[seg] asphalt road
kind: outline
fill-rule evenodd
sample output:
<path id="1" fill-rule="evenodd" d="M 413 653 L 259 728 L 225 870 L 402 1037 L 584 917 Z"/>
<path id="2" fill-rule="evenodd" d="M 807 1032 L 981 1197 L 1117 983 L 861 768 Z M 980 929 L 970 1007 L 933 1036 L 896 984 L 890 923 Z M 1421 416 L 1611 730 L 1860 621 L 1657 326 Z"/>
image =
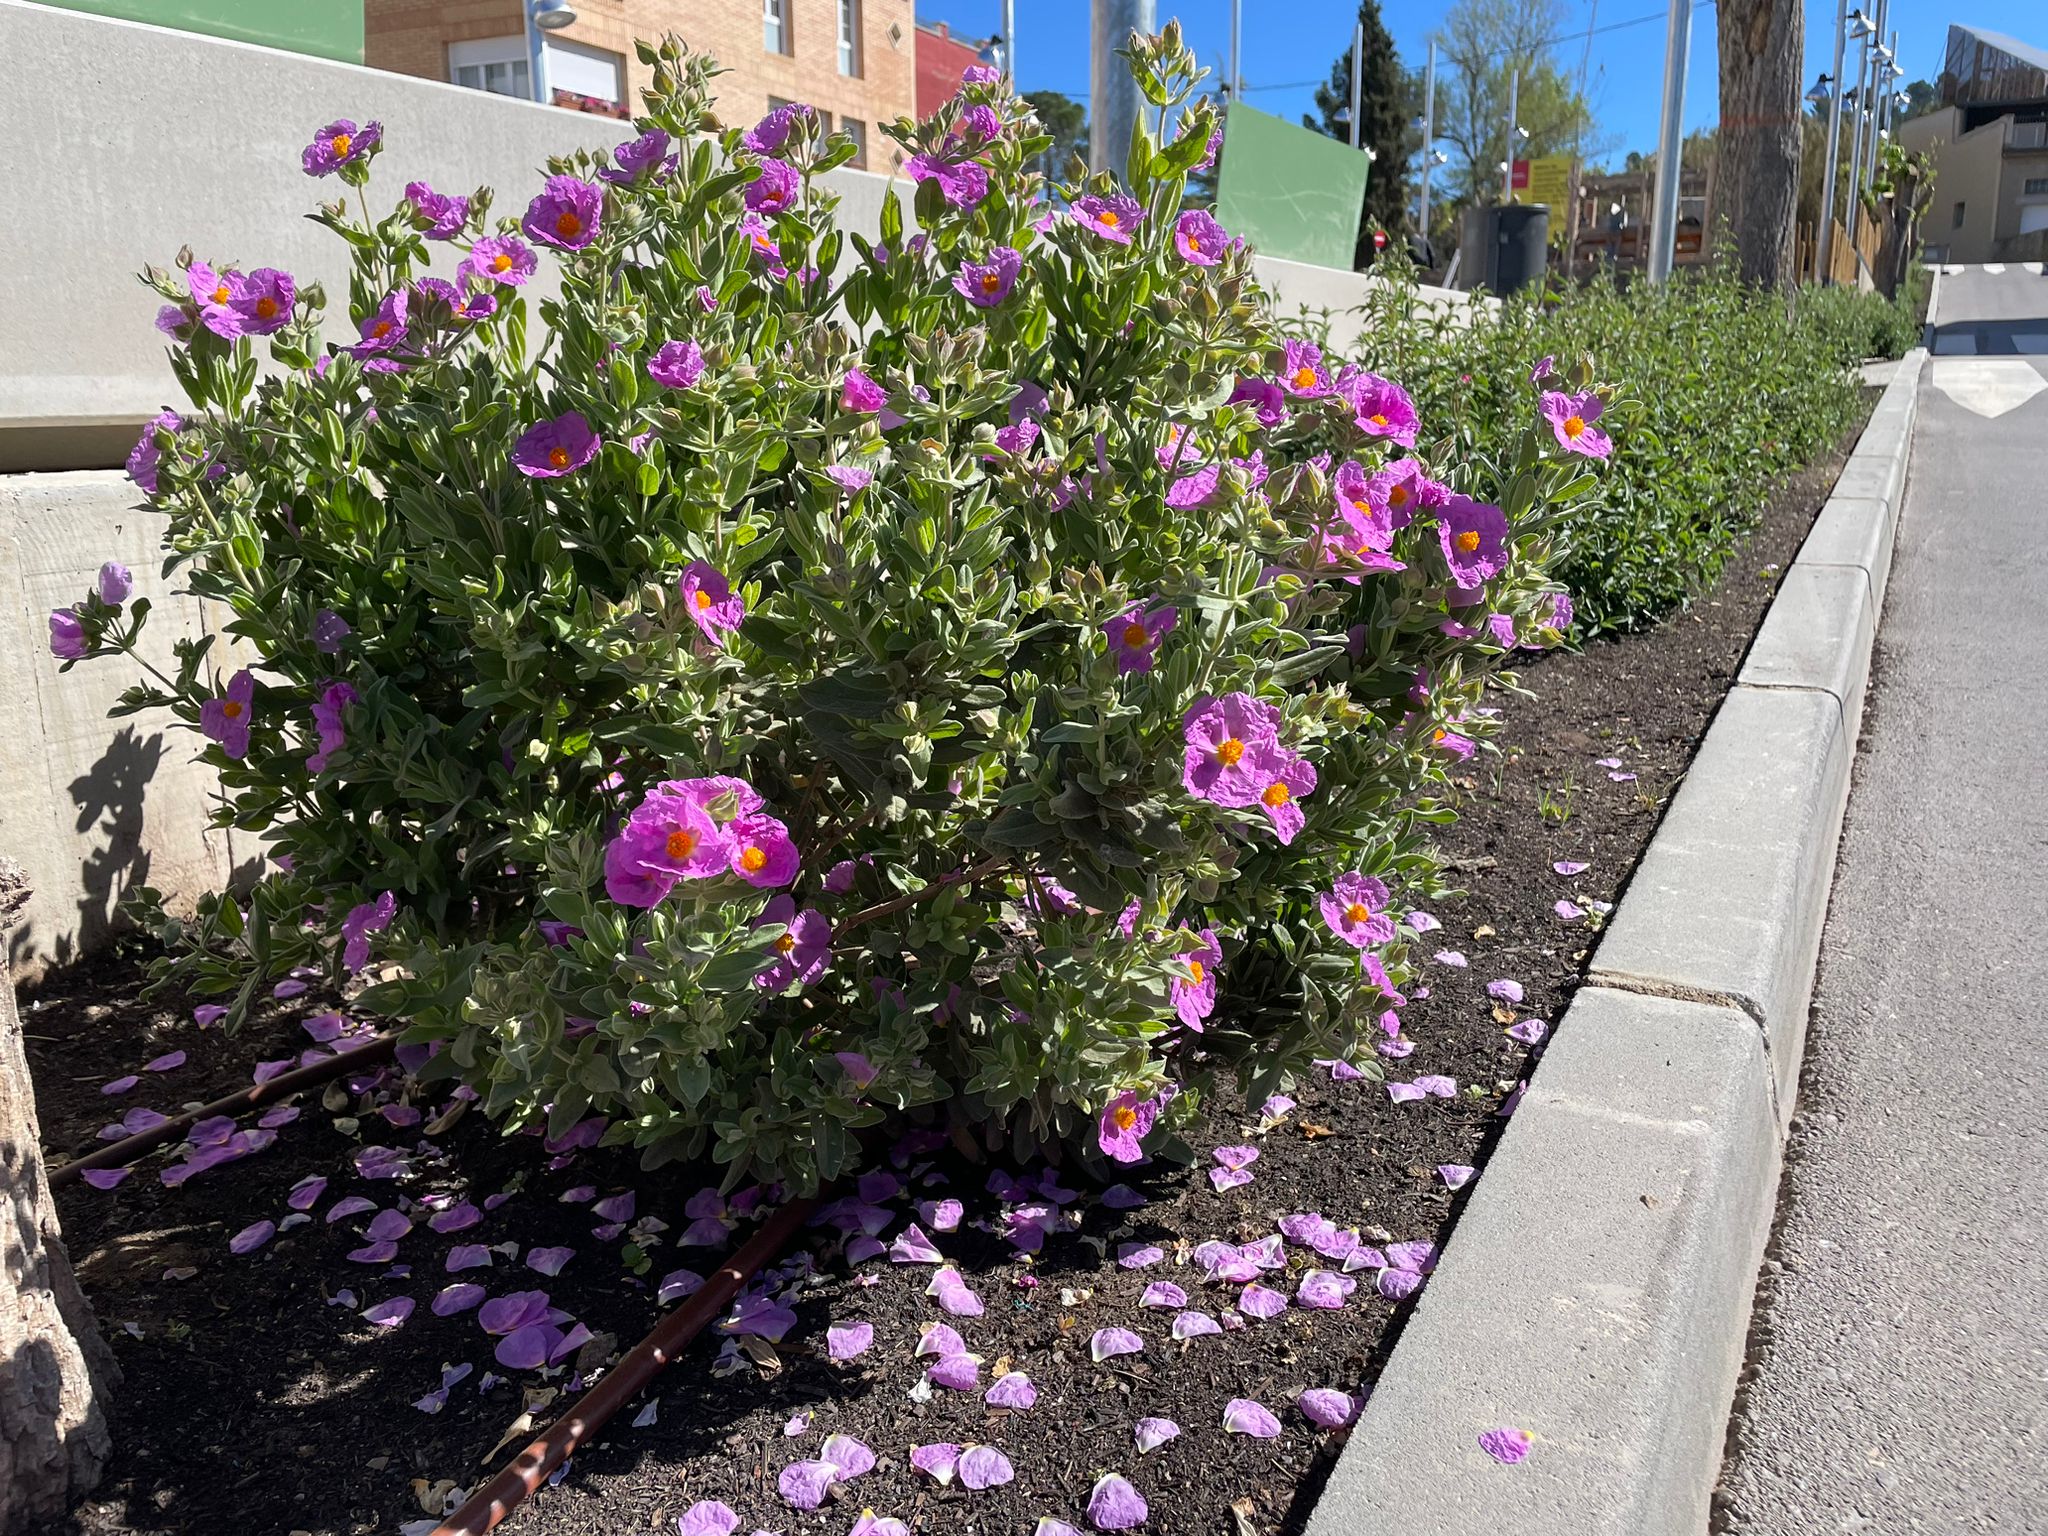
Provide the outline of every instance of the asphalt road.
<path id="1" fill-rule="evenodd" d="M 1909 480 L 1828 924 L 1773 1260 L 1766 1264 L 1750 1385 L 1738 1405 L 1716 1528 L 1745 1536 L 2048 1531 L 2048 656 L 2048 283 L 2038 265 L 1945 274 L 1910 461 Z"/>

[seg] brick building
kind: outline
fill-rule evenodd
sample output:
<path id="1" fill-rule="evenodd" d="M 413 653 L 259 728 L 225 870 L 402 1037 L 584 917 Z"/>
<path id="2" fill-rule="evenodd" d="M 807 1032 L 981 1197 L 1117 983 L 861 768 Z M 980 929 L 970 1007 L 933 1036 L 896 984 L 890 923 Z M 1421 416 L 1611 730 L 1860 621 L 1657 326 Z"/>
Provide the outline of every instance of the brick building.
<path id="1" fill-rule="evenodd" d="M 808 102 L 864 147 L 854 166 L 888 171 L 897 156 L 877 125 L 914 112 L 914 0 L 573 0 L 575 21 L 543 35 L 548 83 L 557 104 L 630 115 L 651 73 L 634 55 L 633 41 L 676 32 L 691 48 L 711 53 L 726 71 L 717 80 L 716 110 L 730 123 L 747 124 L 788 100 Z M 532 96 L 521 0 L 364 0 L 365 61 L 369 66 L 516 96 Z"/>
<path id="2" fill-rule="evenodd" d="M 915 115 L 921 118 L 929 117 L 954 96 L 960 88 L 964 70 L 985 61 L 981 58 L 982 41 L 953 37 L 946 22 L 918 23 L 915 47 L 916 85 Z"/>

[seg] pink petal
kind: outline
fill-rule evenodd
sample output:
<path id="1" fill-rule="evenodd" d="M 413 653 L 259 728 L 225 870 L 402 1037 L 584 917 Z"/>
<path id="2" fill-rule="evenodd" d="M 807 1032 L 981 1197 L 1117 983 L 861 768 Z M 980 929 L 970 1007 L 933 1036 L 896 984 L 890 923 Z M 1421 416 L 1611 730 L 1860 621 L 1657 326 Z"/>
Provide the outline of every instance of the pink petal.
<path id="1" fill-rule="evenodd" d="M 947 1324 L 935 1323 L 924 1328 L 914 1352 L 914 1357 L 936 1356 L 942 1358 L 966 1353 L 966 1347 L 959 1334 Z"/>
<path id="2" fill-rule="evenodd" d="M 375 1202 L 362 1196 L 348 1196 L 337 1202 L 326 1214 L 325 1221 L 331 1224 L 356 1214 L 377 1209 Z M 307 1206 L 317 1201 L 320 1195 L 316 1192 L 307 1200 Z M 322 1179 L 320 1183 L 323 1190 L 326 1181 Z M 298 1193 L 295 1186 L 294 1194 Z"/>
<path id="3" fill-rule="evenodd" d="M 1354 1420 L 1359 1410 L 1359 1403 L 1351 1394 L 1324 1388 L 1311 1388 L 1302 1392 L 1297 1400 L 1297 1405 L 1305 1416 L 1320 1427 L 1332 1429 L 1345 1427 Z"/>
<path id="4" fill-rule="evenodd" d="M 453 1274 L 469 1269 L 492 1266 L 492 1255 L 490 1249 L 482 1244 L 456 1245 L 450 1249 L 445 1262 L 446 1272 Z"/>
<path id="5" fill-rule="evenodd" d="M 1123 1355 L 1142 1353 L 1144 1346 L 1142 1337 L 1127 1329 L 1113 1327 L 1096 1330 L 1092 1337 L 1090 1347 L 1091 1358 L 1097 1363 Z"/>
<path id="6" fill-rule="evenodd" d="M 1478 1443 L 1483 1451 L 1499 1463 L 1511 1465 L 1521 1462 L 1529 1453 L 1533 1441 L 1526 1431 L 1510 1426 L 1501 1426 L 1478 1435 Z"/>
<path id="7" fill-rule="evenodd" d="M 525 1260 L 527 1267 L 545 1276 L 553 1277 L 558 1275 L 573 1256 L 574 1249 L 566 1247 L 536 1247 L 528 1250 Z"/>
<path id="8" fill-rule="evenodd" d="M 1209 1178 L 1218 1194 L 1253 1181 L 1254 1175 L 1247 1169 L 1228 1169 L 1219 1168 L 1210 1170 Z"/>
<path id="9" fill-rule="evenodd" d="M 460 1283 L 445 1287 L 435 1297 L 430 1308 L 434 1315 L 443 1317 L 456 1315 L 475 1307 L 484 1300 L 485 1292 L 484 1287 L 474 1283 Z"/>
<path id="10" fill-rule="evenodd" d="M 1163 1261 L 1165 1257 L 1164 1250 L 1155 1245 L 1143 1245 L 1131 1243 L 1119 1244 L 1116 1261 L 1120 1267 L 1129 1270 L 1141 1269 Z"/>
<path id="11" fill-rule="evenodd" d="M 951 1483 L 961 1452 L 961 1447 L 950 1442 L 914 1446 L 910 1458 L 912 1466 L 930 1476 L 942 1485 Z"/>
<path id="12" fill-rule="evenodd" d="M 1384 1085 L 1392 1103 L 1419 1102 L 1427 1096 L 1425 1090 L 1416 1084 L 1390 1081 Z"/>
<path id="13" fill-rule="evenodd" d="M 112 1080 L 104 1084 L 100 1090 L 103 1095 L 113 1096 L 129 1091 L 139 1083 L 140 1079 L 138 1075 L 130 1074 Z"/>
<path id="14" fill-rule="evenodd" d="M 1014 1477 L 1014 1469 L 1008 1458 L 997 1448 L 986 1445 L 976 1445 L 964 1451 L 957 1466 L 960 1479 L 965 1488 L 978 1491 L 1010 1483 Z"/>
<path id="15" fill-rule="evenodd" d="M 405 1322 L 413 1313 L 415 1306 L 414 1298 L 407 1296 L 400 1296 L 379 1303 L 365 1310 L 361 1315 L 365 1321 L 380 1327 L 395 1327 Z"/>
<path id="16" fill-rule="evenodd" d="M 129 1166 L 113 1168 L 88 1169 L 81 1176 L 88 1185 L 102 1191 L 111 1190 L 130 1177 L 134 1170 Z"/>
<path id="17" fill-rule="evenodd" d="M 1520 1003 L 1524 997 L 1524 990 L 1520 983 L 1511 979 L 1503 978 L 1488 982 L 1486 989 L 1488 995 L 1500 1001 L 1511 1003 Z"/>
<path id="18" fill-rule="evenodd" d="M 1134 1441 L 1141 1455 L 1148 1453 L 1181 1434 L 1180 1426 L 1173 1420 L 1160 1417 L 1146 1417 L 1138 1420 L 1134 1427 Z"/>
<path id="19" fill-rule="evenodd" d="M 982 1316 L 984 1311 L 983 1304 L 954 1268 L 948 1266 L 936 1272 L 925 1294 L 935 1297 L 946 1312 L 956 1316 Z"/>
<path id="20" fill-rule="evenodd" d="M 730 1507 L 719 1501 L 700 1501 L 695 1503 L 678 1519 L 678 1536 L 733 1536 L 740 1522 L 739 1517 Z"/>
<path id="21" fill-rule="evenodd" d="M 1264 1439 L 1276 1438 L 1280 1433 L 1280 1425 L 1273 1414 L 1255 1401 L 1241 1398 L 1231 1400 L 1226 1407 L 1223 1418 L 1223 1427 L 1229 1432 Z"/>
<path id="22" fill-rule="evenodd" d="M 892 1261 L 898 1263 L 942 1263 L 943 1257 L 918 1224 L 912 1222 L 888 1249 Z"/>
<path id="23" fill-rule="evenodd" d="M 784 1468 L 778 1477 L 778 1488 L 783 1499 L 796 1509 L 808 1511 L 821 1507 L 832 1484 L 839 1476 L 839 1469 L 830 1462 L 812 1459 L 792 1463 Z"/>
<path id="24" fill-rule="evenodd" d="M 1454 968 L 1466 968 L 1468 964 L 1467 958 L 1459 951 L 1443 950 L 1435 953 L 1433 958 L 1439 963 Z"/>
<path id="25" fill-rule="evenodd" d="M 844 1362 L 855 1358 L 867 1351 L 873 1344 L 874 1330 L 871 1324 L 863 1322 L 847 1325 L 832 1324 L 827 1329 L 828 1356 L 831 1360 Z"/>
<path id="26" fill-rule="evenodd" d="M 1447 1189 L 1454 1190 L 1461 1188 L 1473 1178 L 1477 1169 L 1466 1165 L 1439 1165 L 1437 1171 Z"/>
<path id="27" fill-rule="evenodd" d="M 386 1241 L 372 1243 L 352 1250 L 344 1256 L 350 1261 L 365 1264 L 383 1264 L 389 1262 L 397 1256 L 398 1248 L 396 1242 Z"/>
<path id="28" fill-rule="evenodd" d="M 1149 1516 L 1149 1510 L 1145 1500 L 1131 1484 L 1118 1474 L 1106 1473 L 1092 1487 L 1088 1505 L 1088 1515 L 1091 1522 L 1099 1531 L 1129 1529 L 1143 1524 Z"/>
<path id="29" fill-rule="evenodd" d="M 964 1214 L 964 1207 L 960 1201 L 953 1199 L 946 1199 L 937 1201 L 920 1201 L 917 1208 L 921 1220 L 935 1231 L 949 1232 L 957 1230 Z"/>
<path id="30" fill-rule="evenodd" d="M 1286 1310 L 1289 1304 L 1287 1296 L 1279 1291 L 1255 1283 L 1246 1285 L 1238 1300 L 1237 1311 L 1266 1321 L 1278 1316 Z"/>
<path id="31" fill-rule="evenodd" d="M 825 1439 L 819 1457 L 838 1468 L 839 1480 L 853 1479 L 872 1469 L 877 1461 L 873 1450 L 861 1440 L 841 1434 L 834 1434 Z"/>
<path id="32" fill-rule="evenodd" d="M 1211 1316 L 1201 1310 L 1182 1311 L 1175 1317 L 1170 1330 L 1172 1338 L 1178 1341 L 1185 1341 L 1196 1337 L 1222 1333 L 1222 1326 Z"/>
<path id="33" fill-rule="evenodd" d="M 247 1254 L 264 1245 L 276 1234 L 277 1228 L 275 1222 L 265 1219 L 252 1224 L 236 1234 L 229 1242 L 230 1252 L 237 1255 Z"/>
<path id="34" fill-rule="evenodd" d="M 963 1353 L 942 1358 L 927 1369 L 926 1376 L 933 1384 L 952 1390 L 965 1391 L 974 1389 L 978 1384 L 978 1361 L 971 1355 Z"/>
<path id="35" fill-rule="evenodd" d="M 1562 876 L 1574 876 L 1581 873 L 1590 868 L 1590 864 L 1582 861 L 1560 860 L 1553 863 L 1553 871 Z"/>
<path id="36" fill-rule="evenodd" d="M 1024 1372 L 1010 1371 L 995 1380 L 984 1396 L 984 1400 L 989 1406 L 1019 1410 L 1030 1410 L 1037 1401 L 1037 1390 Z"/>
<path id="37" fill-rule="evenodd" d="M 1185 1291 L 1175 1283 L 1160 1281 L 1149 1284 L 1141 1295 L 1139 1304 L 1144 1307 L 1165 1309 L 1185 1307 L 1188 1299 Z"/>

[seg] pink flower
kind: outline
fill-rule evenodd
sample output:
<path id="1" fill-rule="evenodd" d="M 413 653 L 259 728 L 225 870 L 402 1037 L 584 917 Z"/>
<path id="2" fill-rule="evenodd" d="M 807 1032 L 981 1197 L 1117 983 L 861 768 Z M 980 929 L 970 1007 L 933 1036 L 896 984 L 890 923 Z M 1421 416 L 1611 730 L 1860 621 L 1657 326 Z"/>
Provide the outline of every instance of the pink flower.
<path id="1" fill-rule="evenodd" d="M 1326 922 L 1336 936 L 1359 949 L 1389 942 L 1394 938 L 1394 924 L 1385 911 L 1389 893 L 1383 882 L 1354 871 L 1339 876 L 1332 888 L 1320 897 L 1320 907 Z"/>
<path id="2" fill-rule="evenodd" d="M 1440 544 L 1451 575 L 1461 588 L 1475 588 L 1500 573 L 1507 563 L 1505 544 L 1508 523 L 1501 509 L 1454 493 L 1438 512 Z"/>
<path id="3" fill-rule="evenodd" d="M 1252 405 L 1262 426 L 1270 428 L 1284 424 L 1289 417 L 1285 406 L 1285 393 L 1280 385 L 1270 380 L 1257 377 L 1240 377 L 1230 398 L 1230 404 L 1248 403 Z"/>
<path id="4" fill-rule="evenodd" d="M 770 900 L 757 924 L 782 924 L 787 931 L 773 942 L 775 957 L 756 979 L 756 985 L 772 992 L 784 991 L 793 983 L 804 987 L 818 980 L 830 963 L 832 931 L 829 921 L 816 909 L 797 910 L 791 897 L 779 894 Z"/>
<path id="5" fill-rule="evenodd" d="M 1199 931 L 1200 947 L 1180 956 L 1178 962 L 1183 969 L 1172 976 L 1169 988 L 1170 998 L 1183 1025 L 1197 1032 L 1203 1031 L 1204 1022 L 1214 1010 L 1221 957 L 1220 945 L 1213 930 L 1206 928 Z"/>
<path id="6" fill-rule="evenodd" d="M 695 341 L 670 341 L 663 344 L 646 365 L 649 376 L 656 382 L 669 389 L 685 389 L 695 384 L 703 373 L 705 364 L 701 348 Z"/>
<path id="7" fill-rule="evenodd" d="M 996 246 L 984 263 L 965 263 L 953 280 L 953 287 L 976 307 L 990 308 L 1001 304 L 1011 293 L 1022 264 L 1022 254 L 1011 246 Z"/>
<path id="8" fill-rule="evenodd" d="M 343 967 L 351 973 L 359 972 L 369 961 L 369 933 L 383 931 L 395 917 L 396 899 L 392 891 L 386 890 L 371 902 L 360 904 L 352 908 L 343 920 L 341 931 L 344 940 Z"/>
<path id="9" fill-rule="evenodd" d="M 1305 341 L 1289 340 L 1283 344 L 1282 358 L 1279 374 L 1279 384 L 1288 394 L 1303 398 L 1316 398 L 1331 393 L 1331 381 L 1319 347 Z"/>
<path id="10" fill-rule="evenodd" d="M 352 120 L 342 119 L 330 123 L 318 131 L 302 152 L 302 168 L 308 176 L 324 177 L 373 154 L 381 143 L 382 125 L 374 120 L 358 127 Z"/>
<path id="11" fill-rule="evenodd" d="M 581 413 L 573 411 L 531 426 L 515 443 L 512 454 L 513 465 L 529 478 L 557 478 L 565 476 L 589 464 L 602 442 Z"/>
<path id="12" fill-rule="evenodd" d="M 869 414 L 879 412 L 887 405 L 888 393 L 874 380 L 859 369 L 850 369 L 843 379 L 840 402 L 842 410 L 858 414 Z"/>
<path id="13" fill-rule="evenodd" d="M 760 162 L 761 175 L 742 190 L 746 207 L 756 212 L 779 213 L 795 202 L 801 191 L 801 177 L 794 167 L 777 158 L 763 157 Z"/>
<path id="14" fill-rule="evenodd" d="M 1417 510 L 1442 507 L 1450 494 L 1447 486 L 1428 478 L 1418 460 L 1403 458 L 1392 462 L 1366 480 L 1365 497 L 1372 506 L 1384 511 L 1395 530 L 1409 526 Z"/>
<path id="15" fill-rule="evenodd" d="M 1383 437 L 1406 447 L 1414 447 L 1418 426 L 1418 418 L 1410 398 L 1399 386 L 1375 374 L 1362 373 L 1345 382 L 1359 431 L 1371 436 Z"/>
<path id="16" fill-rule="evenodd" d="M 311 708 L 318 739 L 318 750 L 306 759 L 307 770 L 314 775 L 324 772 L 331 754 L 346 745 L 345 710 L 361 698 L 356 690 L 344 680 L 329 683 Z"/>
<path id="17" fill-rule="evenodd" d="M 1266 749 L 1277 744 L 1280 717 L 1273 708 L 1249 694 L 1237 691 L 1219 699 L 1204 695 L 1191 704 L 1184 717 L 1184 785 L 1190 794 L 1222 806 L 1241 807 L 1258 803 L 1267 785 L 1258 775 Z"/>
<path id="18" fill-rule="evenodd" d="M 905 160 L 903 172 L 915 182 L 934 180 L 939 184 L 946 203 L 954 207 L 969 211 L 987 196 L 989 186 L 987 171 L 972 159 L 959 161 L 919 153 Z"/>
<path id="19" fill-rule="evenodd" d="M 1346 546 L 1365 551 L 1383 552 L 1391 548 L 1396 526 L 1384 506 L 1375 505 L 1370 494 L 1370 482 L 1362 466 L 1355 461 L 1347 460 L 1338 467 L 1334 479 L 1336 510 L 1353 537 L 1340 541 Z"/>
<path id="20" fill-rule="evenodd" d="M 1565 451 L 1604 461 L 1612 452 L 1612 443 L 1608 435 L 1592 426 L 1603 414 L 1603 401 L 1591 391 L 1579 394 L 1546 391 L 1541 394 L 1540 407 L 1542 415 L 1550 422 L 1557 441 Z"/>
<path id="21" fill-rule="evenodd" d="M 88 654 L 89 644 L 83 624 L 75 612 L 67 609 L 51 611 L 48 618 L 50 652 L 54 657 L 61 660 L 74 660 L 83 658 Z M 246 726 L 241 737 L 246 751 Z"/>
<path id="22" fill-rule="evenodd" d="M 1207 267 L 1217 264 L 1229 242 L 1228 234 L 1211 214 L 1199 208 L 1182 212 L 1175 225 L 1174 247 L 1184 260 L 1196 265 Z"/>
<path id="23" fill-rule="evenodd" d="M 785 885 L 794 879 L 800 867 L 800 857 L 784 823 L 775 817 L 758 813 L 739 817 L 730 827 L 729 866 L 732 872 L 751 885 L 768 889 Z"/>
<path id="24" fill-rule="evenodd" d="M 679 880 L 712 878 L 723 873 L 730 863 L 729 835 L 708 810 L 709 803 L 721 797 L 720 780 L 669 781 L 650 791 L 629 818 L 626 826 L 607 847 L 605 865 L 608 895 L 620 904 L 646 908 L 660 903 Z"/>
<path id="25" fill-rule="evenodd" d="M 1151 1131 L 1156 1121 L 1159 1107 L 1156 1099 L 1141 1099 L 1134 1091 L 1126 1090 L 1112 1098 L 1104 1107 L 1098 1118 L 1098 1144 L 1103 1153 L 1119 1163 L 1131 1164 L 1143 1161 L 1142 1141 Z"/>
<path id="26" fill-rule="evenodd" d="M 537 269 L 537 258 L 531 247 L 513 236 L 491 236 L 476 241 L 457 270 L 457 278 L 464 286 L 491 283 L 514 287 L 522 286 Z"/>
<path id="27" fill-rule="evenodd" d="M 765 221 L 758 214 L 750 212 L 740 222 L 737 231 L 746 238 L 754 257 L 764 264 L 771 277 L 779 279 L 787 276 L 788 270 L 782 261 L 779 245 Z"/>
<path id="28" fill-rule="evenodd" d="M 1103 625 L 1119 674 L 1148 673 L 1153 669 L 1157 649 L 1164 636 L 1173 630 L 1177 622 L 1177 612 L 1171 605 L 1159 605 L 1147 611 L 1142 604 L 1133 604 Z"/>
<path id="29" fill-rule="evenodd" d="M 814 110 L 805 103 L 787 103 L 774 109 L 743 135 L 742 143 L 745 148 L 757 154 L 775 154 L 781 151 L 796 119 L 810 117 Z"/>
<path id="30" fill-rule="evenodd" d="M 1143 206 L 1130 196 L 1115 194 L 1109 196 L 1089 195 L 1077 200 L 1069 208 L 1070 216 L 1084 228 L 1116 244 L 1131 245 L 1132 232 L 1145 216 Z"/>
<path id="31" fill-rule="evenodd" d="M 744 599 L 732 591 L 726 577 L 718 569 L 707 562 L 700 560 L 689 563 L 684 571 L 678 586 L 688 614 L 713 646 L 724 646 L 726 634 L 740 627 L 746 612 Z"/>
<path id="32" fill-rule="evenodd" d="M 1262 783 L 1257 801 L 1272 823 L 1283 846 L 1290 844 L 1306 823 L 1298 802 L 1299 797 L 1313 791 L 1317 785 L 1317 774 L 1306 758 L 1273 744 L 1259 754 L 1256 771 Z"/>
<path id="33" fill-rule="evenodd" d="M 565 250 L 583 250 L 596 239 L 601 219 L 604 195 L 601 187 L 572 176 L 558 175 L 547 178 L 542 191 L 534 197 L 521 221 L 521 229 L 531 239 Z"/>
<path id="34" fill-rule="evenodd" d="M 200 723 L 203 734 L 221 744 L 229 759 L 239 760 L 245 757 L 248 751 L 253 713 L 254 680 L 250 670 L 243 668 L 233 675 L 221 696 L 207 700 L 202 706 Z M 55 641 L 55 626 L 53 622 L 53 649 Z"/>

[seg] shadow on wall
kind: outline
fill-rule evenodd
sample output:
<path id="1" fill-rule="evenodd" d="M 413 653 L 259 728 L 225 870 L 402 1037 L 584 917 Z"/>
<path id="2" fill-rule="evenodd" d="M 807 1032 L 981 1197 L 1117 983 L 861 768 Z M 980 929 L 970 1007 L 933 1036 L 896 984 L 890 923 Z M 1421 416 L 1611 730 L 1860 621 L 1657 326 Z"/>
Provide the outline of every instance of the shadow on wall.
<path id="1" fill-rule="evenodd" d="M 147 791 L 168 751 L 162 733 L 143 736 L 134 726 L 122 727 L 90 770 L 72 781 L 67 790 L 77 810 L 74 829 L 93 849 L 82 864 L 76 932 L 59 936 L 47 947 L 50 963 L 66 966 L 97 947 L 117 925 L 120 905 L 131 891 L 147 884 L 153 857 L 142 845 Z M 32 925 L 24 922 L 10 935 L 8 957 L 11 967 L 26 969 L 36 949 Z"/>

